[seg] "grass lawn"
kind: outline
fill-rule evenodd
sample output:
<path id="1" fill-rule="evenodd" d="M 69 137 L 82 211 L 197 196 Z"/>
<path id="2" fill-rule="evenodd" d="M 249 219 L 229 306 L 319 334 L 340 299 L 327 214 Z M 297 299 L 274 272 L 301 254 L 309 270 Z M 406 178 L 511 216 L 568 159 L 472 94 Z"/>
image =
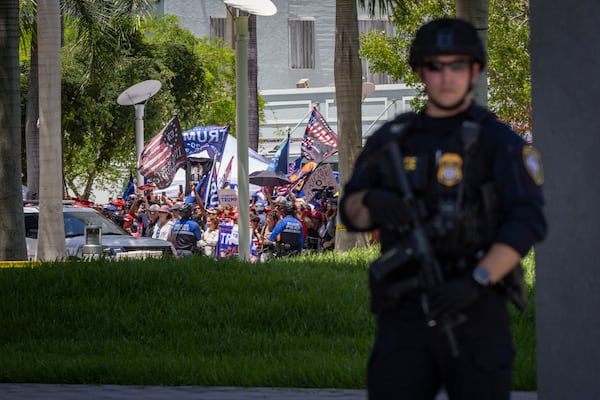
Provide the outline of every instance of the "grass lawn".
<path id="1" fill-rule="evenodd" d="M 365 365 L 373 338 L 374 322 L 369 309 L 366 265 L 377 256 L 376 247 L 336 255 L 328 254 L 254 264 L 198 258 L 148 260 L 41 263 L 38 267 L 0 268 L 0 382 L 170 385 L 365 388 Z M 514 390 L 535 390 L 535 338 L 533 301 L 525 312 L 513 314 L 517 354 Z M 533 258 L 528 256 L 525 262 L 531 289 L 533 285 Z"/>

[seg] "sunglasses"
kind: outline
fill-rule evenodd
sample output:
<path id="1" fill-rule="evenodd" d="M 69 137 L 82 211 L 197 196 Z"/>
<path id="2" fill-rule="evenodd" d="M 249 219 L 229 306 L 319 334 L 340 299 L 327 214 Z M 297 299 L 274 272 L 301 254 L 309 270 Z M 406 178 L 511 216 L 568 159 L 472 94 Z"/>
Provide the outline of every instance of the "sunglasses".
<path id="1" fill-rule="evenodd" d="M 432 61 L 428 61 L 423 63 L 424 68 L 431 72 L 441 72 L 444 68 L 448 67 L 452 71 L 464 71 L 470 67 L 470 61 L 464 60 L 458 61 L 444 62 Z"/>

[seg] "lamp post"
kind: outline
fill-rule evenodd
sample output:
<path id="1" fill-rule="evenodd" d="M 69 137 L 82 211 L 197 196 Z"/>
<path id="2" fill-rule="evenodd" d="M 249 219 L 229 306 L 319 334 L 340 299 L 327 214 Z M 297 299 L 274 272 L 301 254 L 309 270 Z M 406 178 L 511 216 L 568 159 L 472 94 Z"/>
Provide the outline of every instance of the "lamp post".
<path id="1" fill-rule="evenodd" d="M 236 49 L 236 126 L 238 169 L 238 217 L 239 239 L 238 255 L 240 260 L 248 261 L 250 256 L 249 194 L 248 135 L 248 16 L 236 15 L 232 13 L 235 21 Z M 274 4 L 269 0 L 223 0 L 227 6 L 252 14 L 262 16 L 270 16 L 275 14 L 277 10 Z"/>
<path id="2" fill-rule="evenodd" d="M 144 109 L 146 100 L 156 94 L 161 87 L 161 83 L 156 80 L 148 80 L 137 83 L 131 86 L 120 94 L 117 99 L 118 104 L 123 105 L 135 105 L 135 121 L 136 143 L 136 151 L 137 161 L 139 159 L 144 147 Z M 143 177 L 138 169 L 137 174 L 137 185 L 143 184 Z"/>

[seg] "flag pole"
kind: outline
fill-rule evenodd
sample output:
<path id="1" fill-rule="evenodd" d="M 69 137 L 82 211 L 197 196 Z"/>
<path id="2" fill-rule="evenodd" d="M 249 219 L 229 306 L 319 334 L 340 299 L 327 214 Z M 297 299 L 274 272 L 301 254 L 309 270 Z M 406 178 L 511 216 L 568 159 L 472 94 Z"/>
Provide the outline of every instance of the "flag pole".
<path id="1" fill-rule="evenodd" d="M 304 116 L 296 125 L 295 127 L 290 130 L 290 133 L 294 131 L 299 125 L 303 123 L 306 118 L 311 114 L 314 107 L 318 107 L 320 104 L 319 102 L 315 102 L 314 104 Z"/>
<path id="2" fill-rule="evenodd" d="M 397 100 L 396 99 L 392 99 L 385 109 L 381 112 L 369 126 L 365 131 L 362 136 L 363 138 L 367 136 L 372 127 L 378 122 L 383 115 L 385 113 L 386 113 L 391 106 L 396 104 Z"/>
<path id="3" fill-rule="evenodd" d="M 208 199 L 209 201 L 209 197 L 211 194 L 211 189 L 212 179 L 213 173 L 212 173 L 216 166 L 216 162 L 217 154 L 215 153 L 213 157 L 213 161 L 211 169 L 209 172 L 209 175 L 205 192 L 204 204 L 209 204 Z"/>

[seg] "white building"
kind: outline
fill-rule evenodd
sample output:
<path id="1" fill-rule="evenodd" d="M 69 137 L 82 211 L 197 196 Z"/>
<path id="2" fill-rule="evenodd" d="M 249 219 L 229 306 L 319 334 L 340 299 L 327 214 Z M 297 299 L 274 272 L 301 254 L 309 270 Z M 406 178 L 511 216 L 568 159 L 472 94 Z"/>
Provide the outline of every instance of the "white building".
<path id="1" fill-rule="evenodd" d="M 276 15 L 265 17 L 257 16 L 258 89 L 265 102 L 266 123 L 261 124 L 259 135 L 259 153 L 267 157 L 273 156 L 274 148 L 285 136 L 286 128 L 291 128 L 290 160 L 300 155 L 300 145 L 312 106 L 317 107 L 333 130 L 337 132 L 337 112 L 335 104 L 334 70 L 335 22 L 335 2 L 312 0 L 271 0 L 277 7 Z M 364 99 L 362 108 L 363 124 L 363 135 L 367 136 L 380 124 L 401 112 L 409 110 L 409 101 L 414 97 L 415 91 L 399 83 L 394 83 L 385 75 L 369 73 L 366 65 L 363 61 L 363 75 L 366 81 L 375 84 L 374 91 Z M 183 26 L 198 37 L 211 36 L 225 37 L 227 10 L 222 0 L 156 0 L 156 13 L 176 15 Z M 392 31 L 393 27 L 385 19 L 370 19 L 364 10 L 359 9 L 359 28 L 361 33 L 374 29 Z"/>

